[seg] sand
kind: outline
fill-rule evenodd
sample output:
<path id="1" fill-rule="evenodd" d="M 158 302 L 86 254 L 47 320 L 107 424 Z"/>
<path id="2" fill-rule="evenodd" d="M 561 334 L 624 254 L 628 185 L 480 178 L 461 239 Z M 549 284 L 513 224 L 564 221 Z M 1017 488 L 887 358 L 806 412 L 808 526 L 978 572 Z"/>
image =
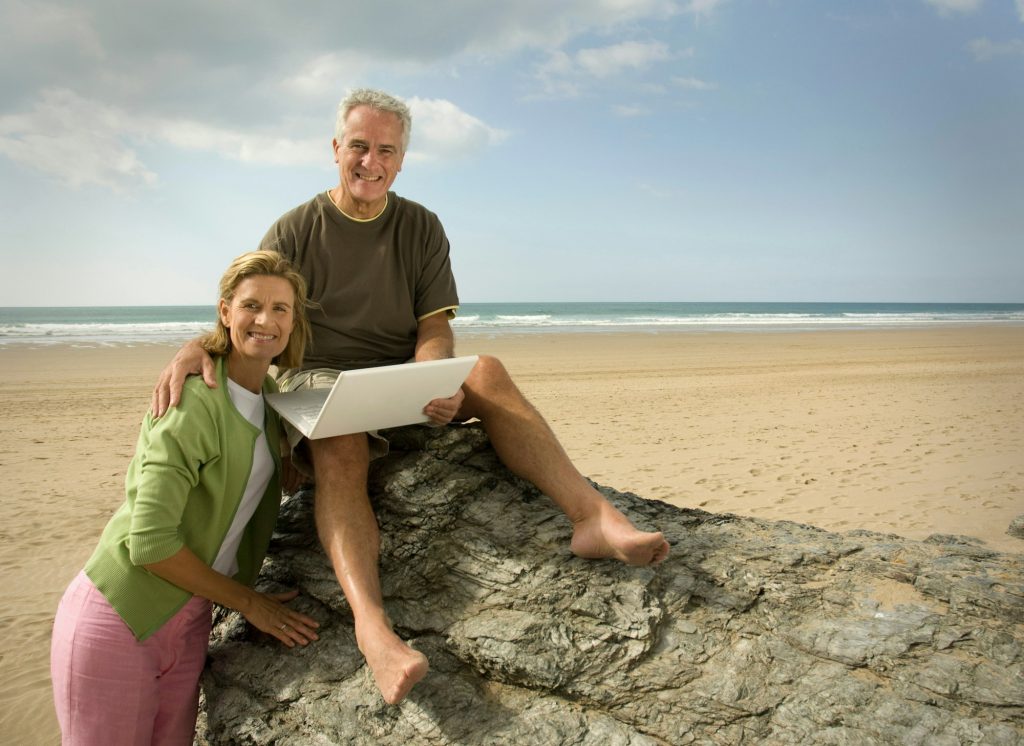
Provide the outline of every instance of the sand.
<path id="1" fill-rule="evenodd" d="M 922 539 L 933 533 L 971 535 L 997 550 L 1023 552 L 1024 542 L 1004 533 L 1024 505 L 1024 326 L 989 326 L 873 331 L 683 334 L 544 334 L 509 336 L 460 336 L 458 352 L 498 354 L 550 423 L 581 471 L 603 484 L 682 506 L 807 523 L 838 532 L 859 528 Z M 49 744 L 59 740 L 50 698 L 48 648 L 53 613 L 63 589 L 87 558 L 104 523 L 122 499 L 122 481 L 155 376 L 174 351 L 166 346 L 105 347 L 29 346 L 0 346 L 0 467 L 4 487 L 0 571 L 6 596 L 0 621 L 0 730 L 8 743 Z"/>

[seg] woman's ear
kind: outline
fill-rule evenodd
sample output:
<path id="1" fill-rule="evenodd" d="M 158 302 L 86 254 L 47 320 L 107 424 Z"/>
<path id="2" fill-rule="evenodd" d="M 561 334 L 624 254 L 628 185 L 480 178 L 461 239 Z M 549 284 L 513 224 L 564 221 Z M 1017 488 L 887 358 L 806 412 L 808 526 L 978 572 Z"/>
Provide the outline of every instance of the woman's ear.
<path id="1" fill-rule="evenodd" d="M 231 323 L 230 305 L 228 303 L 225 299 L 221 298 L 218 304 L 218 314 L 222 325 L 226 328 L 230 329 Z"/>

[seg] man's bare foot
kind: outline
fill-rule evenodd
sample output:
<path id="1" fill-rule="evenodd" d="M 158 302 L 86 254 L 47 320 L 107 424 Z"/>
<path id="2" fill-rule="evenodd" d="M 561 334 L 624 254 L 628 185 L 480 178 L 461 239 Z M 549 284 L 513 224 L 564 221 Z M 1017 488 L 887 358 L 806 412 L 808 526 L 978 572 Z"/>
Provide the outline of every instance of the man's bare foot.
<path id="1" fill-rule="evenodd" d="M 661 532 L 643 532 L 635 528 L 627 518 L 610 504 L 606 503 L 594 514 L 574 523 L 574 530 L 570 546 L 573 553 L 580 557 L 590 559 L 613 558 L 634 566 L 645 566 L 662 562 L 669 554 L 669 545 Z"/>
<path id="2" fill-rule="evenodd" d="M 383 698 L 389 704 L 397 704 L 403 700 L 417 682 L 423 679 L 429 668 L 429 662 L 423 654 L 410 647 L 389 628 L 382 627 L 375 630 L 357 630 L 357 644 L 365 658 Z"/>

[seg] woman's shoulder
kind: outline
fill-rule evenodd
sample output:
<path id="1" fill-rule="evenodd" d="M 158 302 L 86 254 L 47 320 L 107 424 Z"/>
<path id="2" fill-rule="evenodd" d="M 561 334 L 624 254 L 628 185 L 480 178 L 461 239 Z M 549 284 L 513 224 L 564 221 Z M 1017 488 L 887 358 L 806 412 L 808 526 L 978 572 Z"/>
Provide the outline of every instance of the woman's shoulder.
<path id="1" fill-rule="evenodd" d="M 182 442 L 194 442 L 196 433 L 217 431 L 217 424 L 222 418 L 220 412 L 224 410 L 221 402 L 226 395 L 223 384 L 214 389 L 209 388 L 201 376 L 188 376 L 183 387 L 179 403 L 175 406 L 168 409 L 160 418 L 154 419 L 151 412 L 147 414 L 143 426 L 145 437 L 150 444 L 168 438 Z"/>
<path id="2" fill-rule="evenodd" d="M 179 406 L 184 406 L 186 410 L 199 408 L 204 409 L 218 408 L 227 402 L 228 394 L 226 386 L 226 380 L 222 374 L 222 369 L 220 361 L 216 359 L 216 374 L 218 386 L 211 389 L 201 375 L 191 375 L 187 378 L 183 387 L 181 399 Z"/>

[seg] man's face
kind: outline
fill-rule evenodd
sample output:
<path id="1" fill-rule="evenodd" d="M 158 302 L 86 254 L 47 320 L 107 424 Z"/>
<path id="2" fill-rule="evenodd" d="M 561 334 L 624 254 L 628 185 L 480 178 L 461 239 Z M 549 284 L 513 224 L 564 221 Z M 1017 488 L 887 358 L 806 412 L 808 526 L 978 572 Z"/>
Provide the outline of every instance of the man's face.
<path id="1" fill-rule="evenodd" d="M 387 193 L 401 169 L 404 153 L 402 149 L 402 123 L 396 115 L 359 105 L 348 114 L 342 142 L 333 141 L 335 160 L 338 165 L 342 193 L 339 206 L 347 213 L 357 217 L 371 217 L 383 209 Z"/>

